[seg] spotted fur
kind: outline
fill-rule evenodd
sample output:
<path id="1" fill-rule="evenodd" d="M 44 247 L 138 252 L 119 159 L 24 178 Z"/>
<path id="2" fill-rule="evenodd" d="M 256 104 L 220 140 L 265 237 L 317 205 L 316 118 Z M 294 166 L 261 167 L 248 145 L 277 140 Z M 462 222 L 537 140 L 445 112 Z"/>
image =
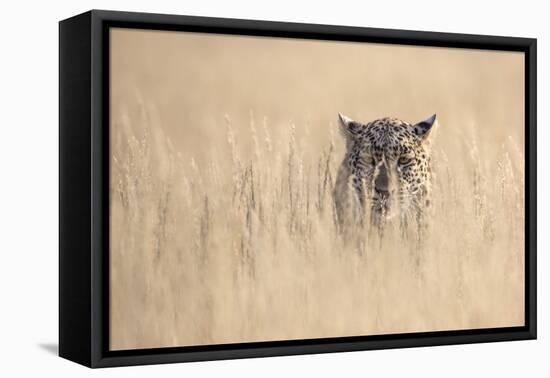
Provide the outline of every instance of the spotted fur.
<path id="1" fill-rule="evenodd" d="M 422 122 L 411 124 L 395 118 L 383 118 L 364 124 L 339 114 L 339 121 L 346 144 L 346 153 L 338 172 L 334 193 L 334 197 L 337 217 L 340 225 L 363 223 L 364 215 L 370 212 L 370 220 L 379 227 L 395 216 L 399 216 L 404 226 L 411 217 L 420 220 L 425 209 L 429 204 L 432 176 L 431 163 L 428 137 L 435 122 L 435 114 Z"/>

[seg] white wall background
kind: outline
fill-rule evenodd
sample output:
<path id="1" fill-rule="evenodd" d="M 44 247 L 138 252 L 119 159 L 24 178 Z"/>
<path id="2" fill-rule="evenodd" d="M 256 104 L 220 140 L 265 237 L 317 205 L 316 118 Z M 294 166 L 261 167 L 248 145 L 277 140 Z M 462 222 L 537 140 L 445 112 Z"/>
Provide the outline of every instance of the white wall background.
<path id="1" fill-rule="evenodd" d="M 549 375 L 550 329 L 545 319 L 549 304 L 547 294 L 549 269 L 545 254 L 550 244 L 547 232 L 550 221 L 540 214 L 550 212 L 550 201 L 541 195 L 550 191 L 550 184 L 545 164 L 550 164 L 550 149 L 543 144 L 550 139 L 546 106 L 550 77 L 546 69 L 549 65 L 550 31 L 546 2 L 532 0 L 488 2 L 466 0 L 449 2 L 441 1 L 319 1 L 278 0 L 260 1 L 232 0 L 188 0 L 184 1 L 144 0 L 86 1 L 12 1 L 3 3 L 0 27 L 0 169 L 1 175 L 0 200 L 0 375 L 6 377 L 42 375 L 75 377 L 94 376 L 138 377 L 143 376 L 293 376 L 297 375 L 326 376 L 343 375 L 447 377 L 508 376 L 545 376 Z M 539 257 L 539 341 L 530 341 L 301 356 L 94 370 L 86 369 L 56 356 L 57 340 L 58 156 L 58 21 L 92 8 L 300 22 L 533 37 L 539 38 L 538 122 Z"/>

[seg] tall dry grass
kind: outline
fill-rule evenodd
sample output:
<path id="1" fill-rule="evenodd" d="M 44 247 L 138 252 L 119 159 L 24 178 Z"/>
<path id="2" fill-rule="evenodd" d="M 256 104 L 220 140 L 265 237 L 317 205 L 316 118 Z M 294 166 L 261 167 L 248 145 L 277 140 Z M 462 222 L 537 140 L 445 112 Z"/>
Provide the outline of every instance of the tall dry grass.
<path id="1" fill-rule="evenodd" d="M 151 103 L 142 99 L 134 112 L 122 111 L 112 120 L 110 281 L 111 299 L 111 349 L 125 349 L 414 332 L 523 325 L 524 220 L 523 151 L 511 138 L 496 148 L 493 160 L 481 154 L 475 127 L 465 127 L 453 150 L 463 153 L 449 157 L 443 147 L 433 143 L 435 177 L 429 227 L 421 246 L 401 238 L 398 227 L 390 224 L 382 237 L 365 229 L 350 241 L 338 235 L 331 193 L 336 170 L 342 159 L 342 141 L 330 125 L 317 125 L 315 133 L 327 142 L 316 149 L 307 148 L 312 125 L 287 123 L 284 138 L 272 139 L 269 120 L 250 112 L 248 121 L 237 124 L 228 116 L 214 128 L 225 136 L 222 144 L 197 139 L 210 159 L 198 159 L 181 153 L 164 131 L 160 115 Z"/>

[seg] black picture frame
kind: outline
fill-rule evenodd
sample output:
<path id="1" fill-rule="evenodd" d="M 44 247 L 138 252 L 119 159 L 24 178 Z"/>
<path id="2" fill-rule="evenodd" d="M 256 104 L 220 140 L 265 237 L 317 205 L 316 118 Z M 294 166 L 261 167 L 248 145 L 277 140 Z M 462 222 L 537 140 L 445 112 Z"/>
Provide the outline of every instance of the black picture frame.
<path id="1" fill-rule="evenodd" d="M 456 344 L 535 339 L 537 326 L 536 259 L 536 39 L 396 30 L 184 16 L 92 10 L 59 23 L 59 186 L 59 355 L 89 367 L 101 367 L 288 355 Z M 296 38 L 495 50 L 516 51 L 525 53 L 525 274 L 525 326 L 517 327 L 314 339 L 113 351 L 108 349 L 109 271 L 109 215 L 108 211 L 109 135 L 109 43 L 108 30 L 115 27 Z"/>

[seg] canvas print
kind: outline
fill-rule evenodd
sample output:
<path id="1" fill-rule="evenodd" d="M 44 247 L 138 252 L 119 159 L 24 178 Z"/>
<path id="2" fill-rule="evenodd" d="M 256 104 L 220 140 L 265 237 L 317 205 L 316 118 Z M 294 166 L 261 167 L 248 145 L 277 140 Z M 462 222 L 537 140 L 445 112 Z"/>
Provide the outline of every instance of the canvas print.
<path id="1" fill-rule="evenodd" d="M 524 54 L 517 52 L 202 33 L 110 28 L 109 211 L 109 349 L 118 350 L 359 336 L 523 326 L 525 309 L 524 133 L 525 129 Z"/>

